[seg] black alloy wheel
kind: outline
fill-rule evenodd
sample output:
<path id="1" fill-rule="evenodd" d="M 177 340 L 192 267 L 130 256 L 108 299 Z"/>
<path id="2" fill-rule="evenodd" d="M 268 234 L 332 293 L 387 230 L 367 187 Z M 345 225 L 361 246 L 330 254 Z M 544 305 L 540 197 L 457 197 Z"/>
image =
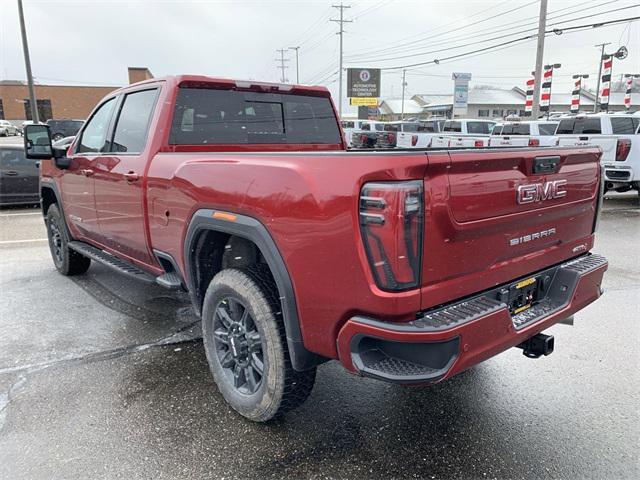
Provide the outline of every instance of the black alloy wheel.
<path id="1" fill-rule="evenodd" d="M 214 328 L 214 337 L 216 353 L 224 372 L 238 392 L 247 395 L 254 394 L 260 387 L 264 373 L 263 343 L 261 336 L 251 315 L 248 308 L 238 298 L 226 297 L 220 301 L 216 307 L 213 324 Z"/>

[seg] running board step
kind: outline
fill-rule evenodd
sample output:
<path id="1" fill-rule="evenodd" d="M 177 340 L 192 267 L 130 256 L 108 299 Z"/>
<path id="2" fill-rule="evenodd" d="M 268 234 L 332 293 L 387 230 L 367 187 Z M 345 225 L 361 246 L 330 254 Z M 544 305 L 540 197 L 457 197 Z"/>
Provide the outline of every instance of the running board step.
<path id="1" fill-rule="evenodd" d="M 77 241 L 72 241 L 68 243 L 68 247 L 81 254 L 105 265 L 125 275 L 147 283 L 155 283 L 157 278 L 126 261 L 116 257 L 86 243 Z"/>
<path id="2" fill-rule="evenodd" d="M 182 280 L 180 276 L 175 272 L 167 272 L 160 276 L 155 279 L 155 282 L 161 286 L 170 289 L 180 289 L 182 286 Z"/>

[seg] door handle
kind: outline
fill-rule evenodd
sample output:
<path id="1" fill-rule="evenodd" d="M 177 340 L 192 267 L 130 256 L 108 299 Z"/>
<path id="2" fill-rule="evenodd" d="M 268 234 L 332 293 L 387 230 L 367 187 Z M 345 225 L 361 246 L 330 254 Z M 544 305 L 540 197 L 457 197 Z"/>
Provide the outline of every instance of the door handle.
<path id="1" fill-rule="evenodd" d="M 6 171 L 5 174 L 7 176 L 18 176 L 18 172 L 16 171 Z"/>
<path id="2" fill-rule="evenodd" d="M 139 179 L 139 175 L 131 170 L 123 175 L 127 182 L 133 182 L 138 180 Z"/>
<path id="3" fill-rule="evenodd" d="M 95 172 L 91 169 L 82 169 L 81 168 L 80 173 L 87 177 L 89 177 L 93 175 L 94 173 Z"/>

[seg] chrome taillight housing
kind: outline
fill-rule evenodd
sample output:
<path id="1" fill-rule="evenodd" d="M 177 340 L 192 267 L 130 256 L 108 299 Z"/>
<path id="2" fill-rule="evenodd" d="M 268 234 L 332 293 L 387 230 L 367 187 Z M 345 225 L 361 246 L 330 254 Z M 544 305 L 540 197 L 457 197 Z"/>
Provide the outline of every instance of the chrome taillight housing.
<path id="1" fill-rule="evenodd" d="M 419 287 L 422 261 L 424 218 L 424 193 L 422 180 L 396 182 L 373 182 L 365 184 L 362 189 L 359 201 L 359 214 L 361 234 L 369 265 L 376 284 L 380 289 L 390 291 L 401 291 Z"/>

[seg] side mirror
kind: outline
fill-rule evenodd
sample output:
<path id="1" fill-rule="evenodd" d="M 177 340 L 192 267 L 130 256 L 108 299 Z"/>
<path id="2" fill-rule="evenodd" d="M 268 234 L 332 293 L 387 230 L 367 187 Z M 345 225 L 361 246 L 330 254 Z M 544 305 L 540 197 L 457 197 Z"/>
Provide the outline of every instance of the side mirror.
<path id="1" fill-rule="evenodd" d="M 49 126 L 42 124 L 33 124 L 25 126 L 24 135 L 25 156 L 29 159 L 50 159 L 53 155 L 53 149 L 50 134 Z"/>

